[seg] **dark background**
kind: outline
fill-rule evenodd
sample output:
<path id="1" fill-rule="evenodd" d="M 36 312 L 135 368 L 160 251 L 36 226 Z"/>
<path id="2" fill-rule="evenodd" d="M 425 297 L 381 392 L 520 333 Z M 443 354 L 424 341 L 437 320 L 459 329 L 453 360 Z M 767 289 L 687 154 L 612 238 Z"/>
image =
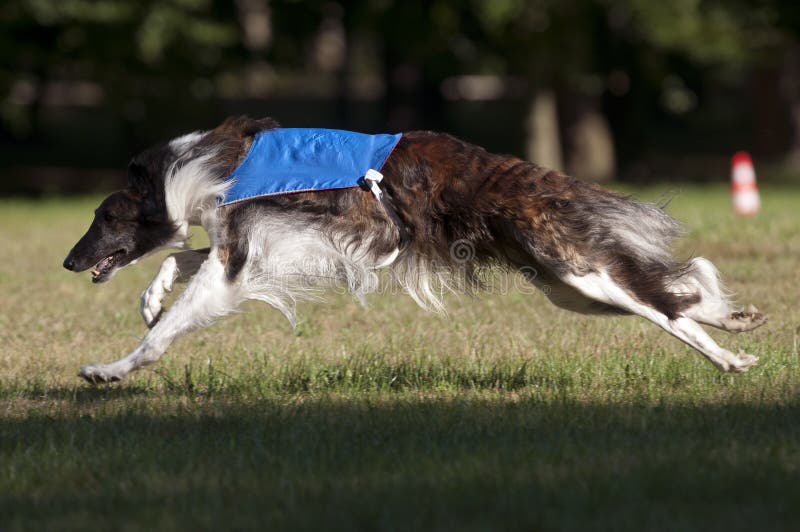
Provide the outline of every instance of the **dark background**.
<path id="1" fill-rule="evenodd" d="M 286 126 L 328 127 L 376 132 L 422 129 L 444 130 L 496 151 L 516 154 L 589 180 L 658 181 L 726 181 L 732 152 L 743 149 L 753 152 L 760 179 L 800 182 L 800 7 L 793 1 L 615 0 L 362 0 L 358 1 L 216 0 L 6 0 L 0 8 L 0 194 L 43 195 L 103 191 L 123 184 L 125 167 L 132 154 L 154 142 L 215 125 L 228 114 L 270 115 Z"/>

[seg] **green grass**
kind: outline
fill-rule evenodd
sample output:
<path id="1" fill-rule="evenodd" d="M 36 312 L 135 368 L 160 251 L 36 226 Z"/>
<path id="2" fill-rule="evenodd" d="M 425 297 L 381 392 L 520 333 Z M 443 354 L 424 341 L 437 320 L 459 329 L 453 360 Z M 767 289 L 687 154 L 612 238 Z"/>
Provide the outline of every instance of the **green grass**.
<path id="1" fill-rule="evenodd" d="M 740 336 L 712 333 L 725 347 L 760 355 L 760 365 L 746 375 L 721 375 L 689 348 L 637 318 L 589 318 L 554 309 L 540 293 L 493 293 L 477 299 L 449 295 L 447 319 L 424 313 L 407 298 L 371 296 L 369 312 L 347 297 L 331 294 L 326 304 L 302 306 L 300 326 L 294 332 L 276 311 L 259 305 L 176 342 L 161 363 L 117 385 L 93 389 L 75 377 L 80 364 L 114 360 L 132 349 L 145 330 L 137 311 L 139 294 L 156 270 L 158 257 L 122 272 L 109 284 L 96 286 L 59 268 L 65 253 L 88 225 L 96 200 L 0 202 L 0 445 L 0 530 L 162 529 L 367 530 L 791 530 L 800 527 L 800 311 L 798 307 L 800 240 L 799 189 L 763 189 L 764 213 L 754 220 L 731 216 L 726 188 L 686 188 L 674 198 L 669 211 L 686 222 L 691 232 L 679 246 L 679 254 L 702 254 L 718 264 L 740 301 L 755 303 L 772 318 L 765 328 Z M 638 196 L 655 200 L 661 190 L 636 190 Z"/>

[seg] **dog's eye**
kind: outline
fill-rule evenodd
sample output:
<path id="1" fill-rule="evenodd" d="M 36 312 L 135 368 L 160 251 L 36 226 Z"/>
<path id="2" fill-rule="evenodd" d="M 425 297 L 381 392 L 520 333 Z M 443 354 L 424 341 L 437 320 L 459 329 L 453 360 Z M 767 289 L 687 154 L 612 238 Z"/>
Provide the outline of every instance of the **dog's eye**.
<path id="1" fill-rule="evenodd" d="M 109 213 L 107 212 L 103 214 L 103 217 L 104 221 L 109 222 L 110 222 L 114 221 L 114 217 Z"/>

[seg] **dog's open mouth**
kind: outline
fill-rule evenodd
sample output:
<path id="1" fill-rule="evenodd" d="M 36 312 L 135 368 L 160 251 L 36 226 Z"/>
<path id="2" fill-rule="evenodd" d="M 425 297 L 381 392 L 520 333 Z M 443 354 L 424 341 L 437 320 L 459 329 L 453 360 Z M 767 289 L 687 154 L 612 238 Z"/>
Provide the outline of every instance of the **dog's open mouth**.
<path id="1" fill-rule="evenodd" d="M 99 283 L 108 280 L 113 272 L 119 264 L 121 257 L 125 254 L 125 250 L 119 250 L 104 258 L 95 265 L 91 272 L 92 282 Z"/>

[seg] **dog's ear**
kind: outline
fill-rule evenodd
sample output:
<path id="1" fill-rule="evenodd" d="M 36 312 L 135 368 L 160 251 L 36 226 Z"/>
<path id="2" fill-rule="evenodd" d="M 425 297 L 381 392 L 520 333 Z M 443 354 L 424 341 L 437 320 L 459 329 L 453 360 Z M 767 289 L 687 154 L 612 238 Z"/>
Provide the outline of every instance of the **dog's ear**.
<path id="1" fill-rule="evenodd" d="M 129 163 L 128 170 L 128 184 L 130 189 L 138 196 L 142 198 L 149 196 L 152 189 L 152 179 L 149 175 L 146 168 L 134 160 Z"/>
<path id="2" fill-rule="evenodd" d="M 252 136 L 261 131 L 280 127 L 277 121 L 269 117 L 265 117 L 260 119 L 248 119 L 243 132 L 246 136 Z"/>
<path id="3" fill-rule="evenodd" d="M 144 166 L 133 161 L 129 166 L 128 176 L 129 189 L 134 197 L 138 202 L 140 210 L 139 216 L 142 221 L 151 222 L 155 222 L 162 221 L 164 216 L 163 205 L 164 199 L 163 186 L 159 189 L 154 176 L 149 173 Z"/>
<path id="4" fill-rule="evenodd" d="M 267 117 L 259 119 L 253 119 L 245 115 L 236 117 L 229 117 L 221 124 L 216 129 L 217 132 L 227 136 L 233 136 L 241 138 L 247 138 L 253 136 L 261 131 L 280 127 L 277 121 L 271 118 Z"/>

